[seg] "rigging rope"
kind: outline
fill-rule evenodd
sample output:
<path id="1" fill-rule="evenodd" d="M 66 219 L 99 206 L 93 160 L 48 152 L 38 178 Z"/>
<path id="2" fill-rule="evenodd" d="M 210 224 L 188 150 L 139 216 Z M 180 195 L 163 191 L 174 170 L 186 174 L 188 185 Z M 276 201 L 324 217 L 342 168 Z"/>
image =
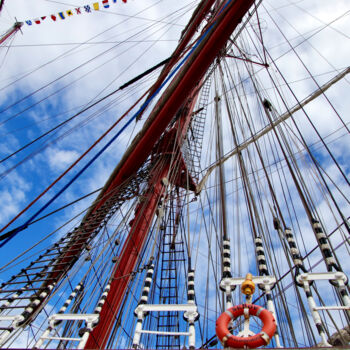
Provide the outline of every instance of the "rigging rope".
<path id="1" fill-rule="evenodd" d="M 333 85 L 340 80 L 350 73 L 350 67 L 348 67 L 342 71 L 328 82 L 311 94 L 301 102 L 297 104 L 279 117 L 271 122 L 271 124 L 257 133 L 252 137 L 248 140 L 242 143 L 236 148 L 214 164 L 208 168 L 206 173 L 203 178 L 198 185 L 196 191 L 198 194 L 202 190 L 208 178 L 213 170 L 232 157 L 248 147 L 251 144 L 269 132 L 275 127 L 286 120 L 310 102 L 322 94 Z"/>
<path id="2" fill-rule="evenodd" d="M 57 125 L 53 128 L 47 131 L 9 155 L 4 158 L 0 160 L 0 164 L 1 163 L 7 160 L 13 156 L 20 152 L 49 134 L 59 128 L 66 124 L 78 116 L 89 110 L 98 104 L 105 100 L 134 83 L 141 79 L 168 62 L 172 58 L 170 57 L 161 62 L 142 73 L 137 76 L 119 87 L 119 88 L 115 90 L 86 107 L 81 110 L 69 118 Z"/>
<path id="3" fill-rule="evenodd" d="M 209 32 L 214 24 L 212 24 L 201 37 L 189 52 L 169 75 L 160 86 L 142 105 L 139 109 L 126 123 L 121 129 L 78 173 L 59 191 L 42 207 L 34 214 L 21 226 L 13 232 L 8 232 L 7 234 L 0 236 L 0 241 L 5 241 L 0 244 L 0 248 L 4 246 L 7 242 L 16 236 L 19 232 L 23 230 L 43 211 L 53 202 L 78 178 L 96 161 L 99 157 L 125 130 L 146 108 L 163 87 L 164 87 L 187 60 Z M 63 174 L 38 197 L 13 219 L 0 230 L 0 234 L 2 232 L 40 198 L 67 172 L 78 162 L 103 138 L 130 112 L 139 101 L 137 101 L 123 116 L 119 118 L 117 122 L 103 135 L 74 163 L 69 167 L 67 171 Z M 226 6 L 232 1 L 233 0 L 229 0 Z"/>

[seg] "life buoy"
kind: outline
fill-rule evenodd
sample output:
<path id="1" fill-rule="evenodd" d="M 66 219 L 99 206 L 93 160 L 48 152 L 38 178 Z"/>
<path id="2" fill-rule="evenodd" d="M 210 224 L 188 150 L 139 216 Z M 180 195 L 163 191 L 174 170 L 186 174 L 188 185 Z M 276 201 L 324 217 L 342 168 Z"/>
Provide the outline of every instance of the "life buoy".
<path id="1" fill-rule="evenodd" d="M 270 340 L 276 331 L 276 322 L 272 313 L 258 305 L 250 304 L 243 304 L 232 307 L 220 315 L 216 322 L 216 335 L 225 347 L 236 348 L 242 348 L 246 347 L 251 348 L 256 348 L 268 344 Z M 252 336 L 244 337 L 235 336 L 229 332 L 228 327 L 231 320 L 233 320 L 239 316 L 243 315 L 247 309 L 250 315 L 259 317 L 263 324 L 261 332 Z"/>

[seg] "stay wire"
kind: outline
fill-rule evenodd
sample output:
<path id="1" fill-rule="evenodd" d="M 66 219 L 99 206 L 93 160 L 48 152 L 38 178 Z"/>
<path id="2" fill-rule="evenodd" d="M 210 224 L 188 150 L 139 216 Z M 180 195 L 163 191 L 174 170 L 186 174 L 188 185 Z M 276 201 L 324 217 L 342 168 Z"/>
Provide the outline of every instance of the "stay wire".
<path id="1" fill-rule="evenodd" d="M 318 89 L 321 89 L 321 87 L 317 81 L 313 76 L 310 70 L 306 65 L 305 63 L 295 49 L 288 40 L 284 33 L 273 18 L 269 15 L 270 18 L 273 22 L 279 31 L 280 33 L 288 44 L 290 48 L 296 56 L 309 75 L 310 77 L 316 85 Z M 349 129 L 334 106 L 329 99 L 325 92 L 322 91 L 322 94 L 338 118 L 339 120 L 343 125 L 346 130 L 350 133 Z M 314 125 L 310 119 L 310 123 L 313 127 L 320 139 L 322 139 L 321 135 L 318 132 Z"/>
<path id="2" fill-rule="evenodd" d="M 176 39 L 171 39 L 155 40 L 145 39 L 143 40 L 130 40 L 115 42 L 117 41 L 109 41 L 87 42 L 89 43 L 83 42 L 77 42 L 55 43 L 48 43 L 28 44 L 8 45 L 4 45 L 1 47 L 13 48 L 34 47 L 38 47 L 59 46 L 81 45 L 90 45 L 115 44 L 136 43 L 159 42 L 178 42 L 178 40 Z M 173 24 L 176 25 L 176 23 Z"/>
<path id="3" fill-rule="evenodd" d="M 304 138 L 301 133 L 293 118 L 292 119 L 292 120 L 294 124 L 297 129 L 300 136 L 303 141 L 304 146 L 308 152 L 308 153 L 315 164 L 316 160 L 311 152 L 309 147 L 306 143 Z M 296 97 L 294 93 L 286 81 L 285 77 L 284 77 L 274 61 L 273 61 L 271 56 L 267 49 L 266 48 L 266 52 L 269 57 L 270 57 L 271 61 L 274 65 L 274 66 L 277 70 L 289 89 L 289 90 L 296 99 Z M 272 78 L 271 73 L 267 68 L 267 72 L 270 76 L 271 81 L 273 82 L 279 94 L 281 94 L 281 93 L 277 87 L 273 79 Z M 339 212 L 342 218 L 344 219 L 344 215 L 341 211 Z M 282 102 L 283 101 L 286 108 L 288 108 L 285 103 L 281 95 Z M 259 36 L 255 32 L 255 34 L 258 38 L 259 41 Z M 339 169 L 339 164 L 338 168 L 343 175 L 343 173 L 341 169 Z M 309 117 L 307 115 L 307 119 L 311 122 Z M 324 145 L 324 139 L 323 141 L 321 137 L 321 141 Z M 334 159 L 333 155 L 331 154 L 332 159 Z M 317 165 L 316 167 L 320 173 L 320 169 L 317 168 Z M 338 163 L 334 160 L 337 166 Z M 306 114 L 305 110 L 303 114 Z M 326 147 L 328 151 L 329 151 L 328 147 Z M 347 179 L 345 176 L 345 180 L 347 181 Z M 332 194 L 330 194 L 331 196 L 332 198 Z M 335 205 L 337 206 L 336 202 Z M 347 224 L 346 227 L 348 228 Z M 322 173 L 321 176 L 322 178 Z"/>
<path id="4" fill-rule="evenodd" d="M 130 85 L 134 83 L 155 70 L 168 62 L 172 58 L 169 57 L 143 73 L 137 76 L 110 93 L 99 99 L 93 103 L 86 107 L 81 110 L 69 118 L 47 131 L 28 143 L 6 157 L 0 160 L 0 164 L 7 160 L 18 153 L 22 151 L 31 145 L 48 135 L 52 132 L 61 127 L 82 114 L 115 94 Z"/>
<path id="5" fill-rule="evenodd" d="M 346 228 L 350 233 L 350 228 L 345 219 L 344 215 L 340 209 L 337 202 L 336 202 L 332 193 L 329 188 L 319 167 L 317 167 L 317 161 L 306 142 L 301 132 L 299 127 L 297 126 L 296 121 L 292 117 L 292 121 L 298 132 L 305 148 L 307 151 L 312 161 L 319 173 L 324 185 L 327 189 L 330 196 L 339 213 L 342 218 Z M 339 165 L 334 156 L 330 151 L 328 147 L 325 143 L 323 138 L 319 135 L 320 134 L 316 131 L 322 143 L 326 148 L 332 159 L 342 175 L 344 179 L 348 184 L 349 182 L 346 176 L 343 172 Z M 282 73 L 278 67 L 275 62 L 272 61 L 276 69 L 283 80 L 286 84 L 289 90 L 297 101 L 299 101 L 290 87 Z M 315 127 L 304 109 L 303 110 L 304 114 L 306 115 L 307 119 L 315 130 Z M 267 70 L 268 75 L 269 74 L 271 81 L 275 84 L 274 81 L 269 70 Z M 280 95 L 281 93 L 276 85 L 275 87 Z M 286 108 L 288 108 L 284 101 L 281 95 L 282 102 L 283 101 Z M 266 51 L 271 60 L 272 59 L 267 49 Z"/>
<path id="6" fill-rule="evenodd" d="M 0 230 L 0 234 L 2 232 L 11 224 L 16 220 L 37 201 L 62 178 L 79 162 L 117 125 L 142 99 L 146 95 L 147 91 L 135 104 L 127 111 L 106 131 L 73 163 L 62 174 L 25 208 L 18 214 L 7 224 Z M 83 169 L 78 172 L 68 184 L 63 187 L 59 193 L 64 191 L 75 179 L 79 177 L 82 173 L 91 163 L 91 161 L 94 161 L 114 140 L 116 138 L 120 135 L 131 122 L 133 119 L 131 118 L 113 138 L 98 153 L 92 159 L 88 164 L 83 167 Z M 0 241 L 6 239 L 5 244 L 9 239 L 11 237 L 27 227 L 29 223 L 33 221 L 48 205 L 47 203 L 23 225 L 18 228 L 15 232 L 4 234 L 9 237 L 0 236 Z M 51 202 L 58 197 L 57 193 L 50 201 Z M 0 243 L 1 248 L 4 244 L 4 243 Z"/>
<path id="7" fill-rule="evenodd" d="M 96 160 L 124 131 L 147 107 L 159 92 L 173 77 L 209 33 L 213 26 L 213 23 L 201 36 L 200 38 L 187 54 L 152 95 L 146 100 L 135 114 L 130 118 L 116 135 L 88 162 L 71 180 L 42 207 L 25 222 L 20 229 L 8 235 L 4 242 L 0 243 L 0 248 L 4 246 L 5 244 L 22 230 L 53 202 L 87 169 L 93 164 Z M 81 157 L 66 170 L 67 172 L 78 162 L 103 138 L 113 129 L 115 125 L 129 113 L 139 101 L 137 101 L 125 114 L 97 140 Z M 20 216 L 34 203 L 54 185 L 52 183 L 48 188 L 6 225 L 0 230 L 0 234 L 2 232 Z M 57 182 L 63 175 L 63 174 L 55 181 Z M 140 100 L 144 97 L 143 95 Z"/>
<path id="8" fill-rule="evenodd" d="M 61 58 L 72 52 L 82 46 L 82 44 L 79 44 L 74 48 L 64 52 L 53 59 L 40 66 L 29 72 L 24 74 L 23 76 L 17 79 L 8 85 L 2 88 L 0 88 L 0 91 L 18 82 L 19 81 L 44 67 Z M 84 43 L 87 43 L 92 40 L 113 29 L 120 25 L 121 25 L 129 20 L 130 19 L 128 19 L 118 23 L 117 23 L 98 34 L 85 41 Z M 146 8 L 136 13 L 136 15 L 137 15 L 155 6 L 164 0 L 159 0 L 154 4 L 153 4 Z"/>
<path id="9" fill-rule="evenodd" d="M 134 94 L 131 95 L 131 90 L 124 92 L 124 98 L 119 100 L 119 102 L 114 101 L 110 102 L 93 113 L 85 119 L 80 122 L 76 125 L 54 138 L 54 136 L 58 133 L 58 129 L 41 144 L 38 148 L 34 150 L 28 155 L 24 158 L 11 167 L 3 171 L 0 175 L 0 181 L 5 177 L 11 172 L 19 166 L 31 159 L 41 152 L 55 144 L 62 139 L 66 138 L 77 130 L 85 126 L 89 123 L 94 119 L 100 116 L 105 112 L 112 108 L 116 103 L 121 103 L 133 96 Z"/>
<path id="10" fill-rule="evenodd" d="M 300 173 L 299 172 L 298 167 L 296 163 L 296 161 L 293 155 L 288 143 L 285 138 L 284 134 L 279 126 L 279 133 L 281 136 L 283 140 L 283 142 L 289 154 L 290 159 L 298 176 L 299 180 L 301 183 L 301 185 L 305 192 L 306 197 L 310 202 L 310 206 L 311 204 L 314 211 L 315 209 L 315 205 L 314 205 L 307 189 L 305 186 L 304 182 Z M 287 159 L 285 154 L 284 156 L 286 162 L 287 160 L 287 166 L 289 163 Z M 270 117 L 270 115 L 268 111 L 266 111 L 266 115 Z M 255 87 L 255 90 L 259 93 L 257 88 Z M 292 177 L 296 176 L 291 173 Z M 271 74 L 268 72 L 270 74 L 270 78 L 272 79 Z M 273 82 L 276 86 L 276 84 L 273 79 Z M 262 97 L 260 97 L 260 98 L 262 102 Z M 256 86 L 256 83 L 253 85 Z M 296 187 L 299 188 L 299 185 Z M 304 207 L 306 208 L 305 205 L 304 203 Z M 277 135 L 275 131 L 276 137 Z M 282 152 L 284 152 L 283 150 L 282 148 Z M 254 82 L 254 80 L 251 81 Z M 281 94 L 280 91 L 279 94 Z M 284 101 L 283 98 L 282 101 Z M 300 198 L 303 199 L 303 197 Z"/>
<path id="11" fill-rule="evenodd" d="M 24 261 L 25 259 L 21 261 L 18 261 L 20 257 L 21 257 L 50 237 L 52 237 L 52 235 L 56 233 L 64 227 L 71 223 L 80 216 L 85 213 L 92 208 L 95 204 L 96 203 L 92 203 L 92 204 L 80 212 L 63 224 L 61 226 L 50 233 L 45 237 L 28 249 L 17 256 L 15 258 L 5 265 L 0 267 L 0 271 L 3 271 L 7 267 L 12 263 L 16 261 L 16 265 L 12 265 L 15 266 L 19 263 Z M 119 188 L 116 188 L 104 194 L 100 200 L 102 200 L 114 194 L 115 194 L 118 189 Z M 31 257 L 38 255 L 36 254 L 33 255 L 27 258 L 28 259 Z M 97 190 L 98 191 L 101 189 Z"/>
<path id="12" fill-rule="evenodd" d="M 4 112 L 31 97 L 37 93 L 67 76 L 68 76 L 73 72 L 96 60 L 96 58 L 100 57 L 104 55 L 119 46 L 119 44 L 117 44 L 82 63 L 81 64 L 55 79 L 27 95 L 1 110 L 0 113 L 4 113 Z M 0 122 L 0 126 L 15 118 L 44 101 L 63 90 L 77 81 L 81 79 L 97 69 L 104 66 L 105 63 L 101 64 L 101 65 L 86 73 L 81 77 L 54 91 L 50 94 L 37 101 L 21 110 L 13 115 Z M 145 27 L 140 31 L 130 36 L 130 38 L 134 37 L 145 32 Z M 153 24 L 146 29 L 150 29 L 155 25 Z M 136 46 L 137 44 L 133 45 Z"/>

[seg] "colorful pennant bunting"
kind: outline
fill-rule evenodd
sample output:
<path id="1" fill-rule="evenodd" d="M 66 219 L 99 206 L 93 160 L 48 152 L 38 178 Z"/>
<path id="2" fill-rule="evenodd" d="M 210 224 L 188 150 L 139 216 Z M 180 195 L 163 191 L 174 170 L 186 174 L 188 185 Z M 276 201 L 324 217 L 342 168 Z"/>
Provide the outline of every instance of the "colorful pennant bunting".
<path id="1" fill-rule="evenodd" d="M 52 14 L 49 16 L 44 16 L 42 17 L 29 20 L 26 20 L 25 23 L 29 26 L 33 25 L 33 23 L 40 24 L 48 17 L 52 19 L 51 20 L 55 22 L 59 19 L 63 20 L 74 15 L 80 15 L 84 13 L 90 13 L 93 11 L 100 11 L 101 8 L 107 9 L 110 8 L 110 2 L 117 4 L 117 0 L 103 0 L 99 2 L 95 2 L 90 5 L 86 5 L 69 10 L 59 12 L 56 14 Z M 127 3 L 127 0 L 122 0 L 122 2 Z"/>

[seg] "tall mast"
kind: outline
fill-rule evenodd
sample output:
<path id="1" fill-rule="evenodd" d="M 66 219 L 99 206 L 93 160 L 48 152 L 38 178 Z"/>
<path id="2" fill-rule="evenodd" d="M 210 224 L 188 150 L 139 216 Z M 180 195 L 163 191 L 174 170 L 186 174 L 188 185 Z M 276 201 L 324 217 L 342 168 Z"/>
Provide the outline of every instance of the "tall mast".
<path id="1" fill-rule="evenodd" d="M 91 206 L 70 221 L 74 228 L 61 227 L 10 261 L 0 269 L 11 277 L 0 283 L 0 347 L 19 347 L 19 342 L 28 334 L 26 347 L 95 349 L 119 348 L 180 350 L 185 343 L 190 348 L 214 348 L 219 339 L 223 347 L 241 348 L 261 346 L 293 348 L 336 345 L 331 336 L 336 329 L 344 346 L 342 332 L 349 323 L 350 303 L 346 264 L 340 264 L 349 253 L 347 232 L 349 203 L 344 180 L 337 178 L 337 169 L 345 163 L 334 154 L 335 169 L 322 152 L 322 145 L 309 133 L 308 122 L 315 124 L 327 145 L 337 142 L 343 147 L 345 135 L 340 134 L 347 124 L 331 125 L 333 114 L 325 108 L 307 115 L 316 106 L 312 103 L 316 97 L 332 93 L 335 103 L 341 100 L 338 81 L 349 73 L 349 67 L 313 92 L 308 80 L 297 83 L 306 85 L 307 98 L 299 101 L 299 90 L 290 88 L 292 76 L 283 77 L 280 67 L 292 73 L 295 62 L 291 59 L 287 68 L 279 60 L 280 47 L 274 46 L 270 23 L 265 21 L 271 11 L 264 7 L 261 22 L 257 10 L 262 0 L 199 0 L 190 22 L 183 31 L 177 47 L 169 58 L 131 81 L 135 85 L 120 92 L 113 102 L 122 104 L 146 83 L 149 89 L 123 116 L 129 117 L 117 136 L 129 125 L 144 115 L 143 126 L 136 122 L 124 154 Z M 182 16 L 189 9 L 185 6 L 182 13 L 175 11 L 161 24 L 172 26 L 171 16 Z M 145 98 L 145 102 L 132 117 L 127 114 Z M 42 219 L 70 206 L 66 201 L 65 206 L 37 219 Z M 322 119 L 330 121 L 328 130 L 322 130 Z M 267 328 L 251 321 L 257 315 Z M 159 68 L 160 75 L 155 78 L 147 74 Z M 289 13 L 287 23 L 295 23 L 296 16 Z M 11 29 L 4 40 L 11 41 L 15 32 Z M 86 175 L 81 181 L 91 184 L 96 182 Z M 39 228 L 37 235 L 48 233 Z M 276 47 L 273 57 L 268 52 Z M 298 48 L 299 40 L 290 48 Z"/>
<path id="2" fill-rule="evenodd" d="M 183 138 L 188 128 L 200 82 L 219 53 L 254 1 L 239 0 L 235 1 L 227 0 L 206 27 L 195 45 L 180 64 L 175 75 L 150 114 L 143 127 L 130 146 L 108 180 L 97 199 L 78 227 L 68 235 L 66 246 L 58 250 L 60 254 L 45 272 L 36 278 L 42 283 L 40 289 L 43 293 L 30 302 L 21 316 L 17 325 L 21 326 L 29 324 L 41 310 L 57 285 L 74 265 L 77 259 L 96 235 L 100 226 L 109 216 L 109 212 L 116 208 L 123 197 L 123 193 L 132 179 L 137 179 L 137 173 L 146 161 L 153 153 L 154 148 L 178 112 L 189 98 L 188 113 L 177 123 L 173 132 Z M 129 262 L 128 257 L 135 246 L 138 252 L 142 250 L 159 199 L 162 195 L 161 179 L 166 173 L 169 165 L 162 168 L 159 175 L 151 174 L 151 184 L 158 189 L 149 199 L 152 204 L 147 210 L 147 214 L 140 222 L 136 222 L 132 227 L 128 238 L 122 250 L 123 270 L 116 269 L 113 274 L 131 275 L 137 259 L 136 255 Z M 112 284 L 110 292 L 113 307 L 107 311 L 111 307 L 106 303 L 101 312 L 101 327 L 97 327 L 86 346 L 93 346 L 104 347 L 115 319 L 108 316 L 116 315 L 126 292 L 127 280 L 123 287 L 119 288 L 116 284 Z M 177 178 L 183 173 L 187 173 L 186 165 L 180 157 Z M 199 19 L 204 20 L 204 16 L 208 9 L 203 1 L 200 6 L 204 6 L 197 23 L 196 28 L 200 25 Z M 195 186 L 194 182 L 191 187 L 194 192 Z M 135 219 L 139 219 L 136 212 Z M 192 36 L 195 32 L 191 30 Z"/>
<path id="3" fill-rule="evenodd" d="M 158 122 L 155 126 L 153 122 L 149 127 L 144 137 L 147 138 L 147 142 L 140 140 L 139 145 L 136 145 L 135 149 L 126 152 L 128 159 L 125 163 L 139 161 L 143 159 L 142 153 L 157 141 L 163 130 L 159 129 L 162 125 L 166 126 L 166 120 L 171 121 L 169 117 L 173 116 L 187 98 L 196 87 L 198 81 L 202 78 L 212 62 L 218 54 L 239 22 L 253 2 L 246 3 L 239 1 L 233 3 L 229 1 L 226 8 L 213 24 L 213 30 L 208 33 L 208 37 L 203 37 L 203 45 L 198 45 L 189 58 L 189 63 L 186 62 L 183 68 L 164 93 L 166 99 L 163 108 L 156 106 L 155 111 L 157 113 L 154 117 Z M 103 307 L 106 311 L 106 317 L 101 311 L 101 316 L 100 325 L 96 327 L 92 333 L 86 346 L 87 349 L 96 346 L 103 348 L 106 344 L 108 338 L 107 333 L 111 328 L 113 321 L 112 315 L 116 315 L 118 311 L 121 301 L 124 295 L 122 290 L 119 295 L 115 297 L 115 303 L 111 305 L 110 303 L 105 303 Z M 160 183 L 161 177 L 154 180 L 154 185 L 156 189 L 154 196 L 151 197 L 149 210 L 147 215 L 143 215 L 144 222 L 150 222 L 153 217 L 157 203 L 161 194 Z M 193 106 L 183 123 L 177 125 L 176 134 L 184 134 L 187 128 L 194 106 Z M 145 237 L 138 236 L 133 240 L 139 251 L 142 249 Z M 132 272 L 132 265 L 129 269 L 123 270 L 124 275 Z M 169 168 L 166 167 L 160 171 L 163 176 Z M 108 327 L 104 326 L 104 322 L 101 320 L 106 320 Z M 148 121 L 153 119 L 153 113 L 152 112 Z M 179 170 L 181 173 L 184 169 L 180 167 Z M 122 167 L 117 173 L 123 171 Z M 114 293 L 111 288 L 111 295 Z M 113 183 L 117 180 L 109 181 Z"/>

